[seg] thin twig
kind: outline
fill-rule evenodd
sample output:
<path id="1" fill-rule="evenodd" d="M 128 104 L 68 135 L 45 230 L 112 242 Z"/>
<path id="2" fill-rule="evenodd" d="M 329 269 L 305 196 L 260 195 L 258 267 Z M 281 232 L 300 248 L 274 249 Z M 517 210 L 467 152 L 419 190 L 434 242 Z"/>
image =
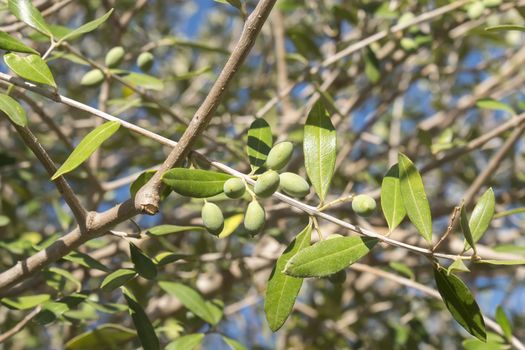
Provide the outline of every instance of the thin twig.
<path id="1" fill-rule="evenodd" d="M 21 331 L 41 310 L 41 306 L 38 306 L 34 309 L 12 328 L 4 333 L 0 334 L 0 344 L 5 342 L 7 340 Z"/>

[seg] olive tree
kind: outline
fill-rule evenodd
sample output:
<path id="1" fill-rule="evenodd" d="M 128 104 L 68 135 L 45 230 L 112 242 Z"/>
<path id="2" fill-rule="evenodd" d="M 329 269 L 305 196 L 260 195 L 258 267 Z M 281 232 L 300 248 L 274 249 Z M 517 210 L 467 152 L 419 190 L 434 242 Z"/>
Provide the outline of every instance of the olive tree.
<path id="1" fill-rule="evenodd" d="M 209 0 L 205 1 L 3 0 L 0 40 L 4 64 L 0 77 L 0 299 L 0 343 L 7 349 L 45 348 L 92 349 L 294 348 L 299 349 L 352 348 L 413 348 L 524 349 L 523 276 L 523 159 L 524 105 L 520 88 L 525 81 L 523 41 L 525 2 L 494 0 L 414 1 Z"/>

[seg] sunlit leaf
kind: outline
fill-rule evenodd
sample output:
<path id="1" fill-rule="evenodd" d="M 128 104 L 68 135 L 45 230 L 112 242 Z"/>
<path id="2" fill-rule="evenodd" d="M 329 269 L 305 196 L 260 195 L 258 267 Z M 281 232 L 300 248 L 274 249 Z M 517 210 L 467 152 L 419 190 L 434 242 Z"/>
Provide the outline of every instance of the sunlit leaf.
<path id="1" fill-rule="evenodd" d="M 450 274 L 454 272 L 454 271 L 469 272 L 471 272 L 470 271 L 466 265 L 464 263 L 463 259 L 456 259 L 447 269 L 447 273 Z"/>
<path id="2" fill-rule="evenodd" d="M 415 276 L 411 268 L 406 265 L 406 264 L 398 262 L 390 262 L 389 265 L 389 267 L 411 279 L 413 279 L 416 277 Z"/>
<path id="3" fill-rule="evenodd" d="M 231 350 L 248 350 L 248 348 L 242 344 L 235 340 L 227 337 L 226 336 L 222 336 L 223 341 L 229 346 Z"/>
<path id="4" fill-rule="evenodd" d="M 471 334 L 482 341 L 486 341 L 486 331 L 483 316 L 473 296 L 468 288 L 458 277 L 453 274 L 447 274 L 446 269 L 439 267 L 434 269 L 434 275 L 439 292 L 447 308 L 458 323 Z"/>
<path id="5" fill-rule="evenodd" d="M 388 171 L 383 179 L 381 187 L 381 207 L 389 228 L 389 231 L 392 231 L 399 225 L 406 215 L 406 212 L 401 195 L 399 179 L 399 169 L 397 164 L 394 164 Z"/>
<path id="6" fill-rule="evenodd" d="M 2 31 L 0 31 L 0 49 L 8 51 L 35 54 L 39 54 L 37 51 L 27 46 L 23 43 L 17 39 Z"/>
<path id="7" fill-rule="evenodd" d="M 218 234 L 218 238 L 225 238 L 231 235 L 239 226 L 243 221 L 244 217 L 244 213 L 238 213 L 240 214 L 236 214 L 229 217 L 224 220 L 224 226 L 222 231 Z"/>
<path id="8" fill-rule="evenodd" d="M 494 110 L 499 110 L 507 112 L 511 114 L 511 115 L 515 115 L 516 113 L 513 108 L 502 102 L 489 98 L 483 98 L 485 99 L 481 99 L 476 102 L 476 106 L 483 109 Z"/>
<path id="9" fill-rule="evenodd" d="M 8 8 L 18 19 L 47 36 L 52 37 L 52 34 L 50 30 L 48 25 L 42 15 L 36 7 L 32 4 L 31 0 L 8 0 Z"/>
<path id="10" fill-rule="evenodd" d="M 432 220 L 428 201 L 421 176 L 412 162 L 406 155 L 399 153 L 398 158 L 399 169 L 400 189 L 401 195 L 406 212 L 410 220 L 418 230 L 423 237 L 430 243 L 432 240 Z"/>
<path id="11" fill-rule="evenodd" d="M 295 303 L 296 298 L 302 285 L 303 279 L 285 275 L 283 271 L 288 261 L 300 250 L 310 245 L 310 241 L 312 228 L 312 224 L 310 222 L 307 227 L 301 231 L 289 245 L 277 261 L 270 275 L 267 287 L 264 306 L 266 318 L 270 328 L 274 332 L 281 328 L 291 312 Z"/>
<path id="12" fill-rule="evenodd" d="M 507 31 L 521 31 L 525 32 L 525 26 L 508 24 L 503 24 L 505 25 L 498 25 L 492 26 L 485 28 L 485 30 L 490 32 Z"/>
<path id="13" fill-rule="evenodd" d="M 162 180 L 166 185 L 171 187 L 173 191 L 185 196 L 197 198 L 204 198 L 213 196 L 223 192 L 223 188 L 224 182 L 233 177 L 223 173 L 212 171 L 197 169 L 175 168 L 168 171 L 163 175 Z"/>
<path id="14" fill-rule="evenodd" d="M 161 225 L 150 228 L 147 230 L 148 234 L 155 236 L 161 236 L 176 233 L 192 231 L 201 231 L 205 230 L 205 228 L 201 226 L 184 226 L 172 225 L 164 224 L 166 225 Z"/>
<path id="15" fill-rule="evenodd" d="M 141 73 L 131 72 L 119 69 L 111 69 L 110 72 L 119 76 L 124 80 L 130 84 L 136 87 L 140 87 L 146 89 L 161 91 L 164 89 L 164 83 L 159 79 L 150 75 L 145 74 Z"/>
<path id="16" fill-rule="evenodd" d="M 61 37 L 60 42 L 62 41 L 66 41 L 68 39 L 75 38 L 79 36 L 92 31 L 99 27 L 99 26 L 107 20 L 112 13 L 114 9 L 110 9 L 108 12 L 101 17 L 92 21 L 88 22 L 73 30 L 67 34 Z"/>
<path id="17" fill-rule="evenodd" d="M 183 284 L 174 282 L 162 281 L 158 284 L 164 291 L 175 296 L 183 305 L 196 315 L 207 322 L 211 324 L 215 324 L 216 319 L 215 317 L 208 307 L 205 301 L 200 294 L 193 289 Z"/>
<path id="18" fill-rule="evenodd" d="M 112 122 L 107 122 L 99 126 L 86 135 L 58 170 L 54 174 L 51 179 L 54 180 L 60 176 L 72 171 L 82 164 L 86 160 L 90 157 L 92 153 L 96 151 L 101 145 L 105 141 L 115 133 L 119 128 L 121 124 L 117 121 L 110 121 Z"/>
<path id="19" fill-rule="evenodd" d="M 483 235 L 486 231 L 489 226 L 491 221 L 494 214 L 495 202 L 495 197 L 492 188 L 489 188 L 480 198 L 477 203 L 473 210 L 472 214 L 469 221 L 469 225 L 472 237 L 475 244 Z M 469 249 L 469 245 L 466 241 L 465 245 L 465 249 Z"/>
<path id="20" fill-rule="evenodd" d="M 482 263 L 494 265 L 525 265 L 525 259 L 511 260 L 495 260 L 487 259 L 484 259 L 476 261 L 476 263 Z"/>
<path id="21" fill-rule="evenodd" d="M 205 333 L 198 333 L 182 336 L 170 343 L 165 347 L 165 350 L 192 350 L 199 346 L 205 337 Z"/>
<path id="22" fill-rule="evenodd" d="M 468 221 L 465 207 L 462 204 L 460 211 L 460 226 L 466 241 L 474 250 L 474 252 L 476 252 L 474 240 L 472 235 Z"/>
<path id="23" fill-rule="evenodd" d="M 102 324 L 91 330 L 81 334 L 68 341 L 65 345 L 65 350 L 81 350 L 104 349 L 116 349 L 136 338 L 137 336 L 134 330 L 115 324 Z"/>
<path id="24" fill-rule="evenodd" d="M 96 269 L 101 271 L 108 272 L 109 270 L 106 266 L 102 264 L 88 255 L 77 251 L 74 251 L 69 254 L 63 257 L 64 260 L 67 260 L 89 268 L 92 269 Z"/>
<path id="25" fill-rule="evenodd" d="M 325 277 L 333 274 L 345 268 L 367 255 L 377 242 L 377 239 L 365 237 L 351 236 L 353 237 L 338 237 L 331 239 L 324 240 L 301 250 L 290 259 L 287 263 L 284 270 L 285 274 L 296 277 Z"/>
<path id="26" fill-rule="evenodd" d="M 50 299 L 51 296 L 48 294 L 40 294 L 36 295 L 22 296 L 17 297 L 5 298 L 0 299 L 1 303 L 11 308 L 16 309 L 23 310 L 33 308 L 37 306 Z"/>
<path id="27" fill-rule="evenodd" d="M 328 191 L 335 167 L 336 155 L 336 131 L 322 102 L 318 101 L 313 107 L 308 116 L 304 130 L 304 141 L 303 145 L 304 149 L 305 165 L 308 176 L 319 198 L 323 202 Z"/>
<path id="28" fill-rule="evenodd" d="M 4 55 L 4 60 L 7 66 L 14 72 L 21 77 L 28 80 L 39 83 L 54 86 L 52 87 L 57 87 L 55 81 L 51 72 L 45 61 L 39 55 L 32 54 L 25 56 L 20 56 L 15 53 L 8 53 Z"/>
<path id="29" fill-rule="evenodd" d="M 512 327 L 508 318 L 504 310 L 501 305 L 499 305 L 496 310 L 496 316 L 495 318 L 498 324 L 499 324 L 506 339 L 510 341 L 512 338 Z"/>
<path id="30" fill-rule="evenodd" d="M 14 123 L 24 128 L 27 124 L 27 119 L 25 111 L 19 103 L 15 100 L 9 96 L 5 94 L 0 94 L 0 111 L 4 113 Z"/>
<path id="31" fill-rule="evenodd" d="M 123 285 L 129 281 L 137 275 L 136 271 L 131 269 L 119 269 L 106 276 L 103 281 L 101 285 L 101 289 L 107 292 L 109 292 Z"/>

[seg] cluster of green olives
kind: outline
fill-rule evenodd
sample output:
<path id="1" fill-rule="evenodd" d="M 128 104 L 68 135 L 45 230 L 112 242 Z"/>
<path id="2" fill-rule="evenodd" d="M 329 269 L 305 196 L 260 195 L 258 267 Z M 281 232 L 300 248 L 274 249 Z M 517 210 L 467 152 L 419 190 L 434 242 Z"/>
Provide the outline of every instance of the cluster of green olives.
<path id="1" fill-rule="evenodd" d="M 244 229 L 253 236 L 260 232 L 263 228 L 265 223 L 265 211 L 263 207 L 259 202 L 257 198 L 265 198 L 269 197 L 280 188 L 284 193 L 297 198 L 303 198 L 309 193 L 310 187 L 306 180 L 297 174 L 289 172 L 278 173 L 278 171 L 283 169 L 291 159 L 293 151 L 293 143 L 287 141 L 276 144 L 268 154 L 265 164 L 266 171 L 258 176 L 253 189 L 252 199 L 247 207 L 244 218 Z M 219 234 L 222 230 L 224 226 L 224 218 L 221 209 L 215 203 L 205 202 L 201 214 L 204 226 L 211 234 Z M 246 192 L 247 185 L 243 179 L 239 178 L 231 178 L 224 183 L 223 190 L 226 196 L 233 199 L 241 198 Z"/>
<path id="2" fill-rule="evenodd" d="M 119 66 L 122 62 L 124 58 L 125 52 L 124 48 L 120 46 L 117 46 L 108 51 L 105 57 L 105 66 L 109 68 L 115 68 Z M 81 85 L 86 86 L 96 86 L 100 84 L 104 79 L 104 72 L 98 69 L 93 69 L 84 74 L 81 80 Z M 154 61 L 154 56 L 149 52 L 143 52 L 137 57 L 136 64 L 142 71 L 147 72 L 152 68 Z"/>

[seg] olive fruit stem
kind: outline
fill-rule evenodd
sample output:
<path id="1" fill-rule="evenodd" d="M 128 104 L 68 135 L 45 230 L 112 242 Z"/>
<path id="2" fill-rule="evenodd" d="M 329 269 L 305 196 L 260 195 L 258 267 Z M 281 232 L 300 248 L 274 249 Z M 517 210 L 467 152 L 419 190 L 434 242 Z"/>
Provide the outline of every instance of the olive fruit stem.
<path id="1" fill-rule="evenodd" d="M 316 216 L 310 216 L 310 219 L 314 228 L 318 235 L 320 241 L 324 240 L 324 238 L 322 234 L 318 223 L 317 218 Z"/>
<path id="2" fill-rule="evenodd" d="M 336 199 L 337 200 L 332 201 L 318 207 L 317 210 L 322 212 L 323 211 L 330 208 L 349 201 L 352 201 L 355 195 L 354 194 L 350 194 L 350 195 Z"/>

